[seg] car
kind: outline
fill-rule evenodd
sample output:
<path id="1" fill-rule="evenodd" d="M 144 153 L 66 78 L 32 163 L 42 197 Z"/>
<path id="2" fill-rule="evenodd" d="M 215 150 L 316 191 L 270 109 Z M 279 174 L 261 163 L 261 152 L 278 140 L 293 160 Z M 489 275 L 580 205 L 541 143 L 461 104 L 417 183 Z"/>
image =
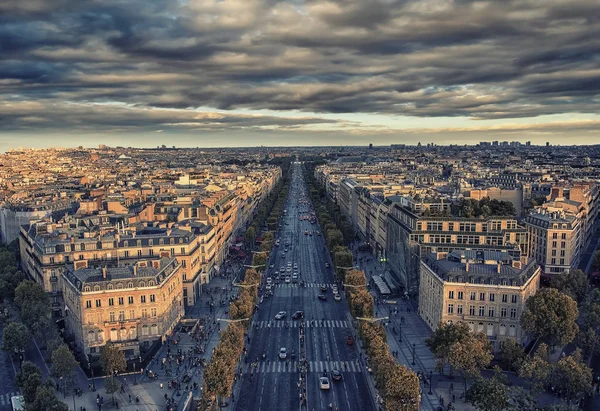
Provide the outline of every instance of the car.
<path id="1" fill-rule="evenodd" d="M 339 293 L 335 293 L 334 296 L 334 300 L 338 302 L 341 301 L 341 297 Z"/>
<path id="2" fill-rule="evenodd" d="M 329 390 L 330 388 L 330 383 L 328 378 L 326 377 L 320 377 L 319 380 L 319 386 L 321 390 Z"/>
<path id="3" fill-rule="evenodd" d="M 343 380 L 342 379 L 342 373 L 337 369 L 333 369 L 331 372 L 331 376 L 332 380 L 337 381 Z"/>
<path id="4" fill-rule="evenodd" d="M 323 301 L 327 301 L 327 295 L 323 294 L 319 294 L 321 295 L 318 295 L 318 299 Z"/>
<path id="5" fill-rule="evenodd" d="M 289 261 L 287 264 L 287 267 L 291 267 L 292 265 L 291 261 L 290 263 Z"/>
<path id="6" fill-rule="evenodd" d="M 270 268 L 274 268 L 274 264 L 270 264 L 269 267 Z"/>
<path id="7" fill-rule="evenodd" d="M 297 311 L 292 315 L 292 319 L 299 319 L 303 318 L 304 314 L 304 312 L 302 311 Z"/>
<path id="8" fill-rule="evenodd" d="M 326 293 L 328 290 L 329 289 L 325 286 L 321 286 L 320 290 L 322 291 L 320 292 Z"/>
<path id="9" fill-rule="evenodd" d="M 327 268 L 331 267 L 330 266 L 330 265 L 327 261 L 325 264 L 326 269 Z"/>
<path id="10" fill-rule="evenodd" d="M 265 287 L 265 288 L 267 291 L 271 290 L 272 286 L 271 284 L 267 284 Z"/>
<path id="11" fill-rule="evenodd" d="M 271 284 L 272 283 L 272 279 L 271 277 L 267 277 L 266 282 L 267 284 Z"/>
<path id="12" fill-rule="evenodd" d="M 275 315 L 275 319 L 278 320 L 285 318 L 287 314 L 285 311 L 281 311 L 279 312 Z"/>
<path id="13" fill-rule="evenodd" d="M 285 257 L 285 253 L 282 253 L 281 258 L 284 259 Z"/>
<path id="14" fill-rule="evenodd" d="M 281 347 L 279 353 L 279 358 L 282 359 L 286 359 L 287 357 L 287 351 L 285 347 Z"/>
<path id="15" fill-rule="evenodd" d="M 291 282 L 291 278 L 289 275 L 285 277 L 285 283 L 289 283 Z"/>
<path id="16" fill-rule="evenodd" d="M 191 380 L 191 376 L 189 374 L 185 374 L 183 378 L 182 377 L 182 382 L 185 383 L 189 382 Z"/>
<path id="17" fill-rule="evenodd" d="M 286 270 L 286 272 L 291 272 L 292 270 L 292 268 L 291 267 L 287 267 Z"/>
<path id="18" fill-rule="evenodd" d="M 288 248 L 286 248 L 285 247 L 284 252 L 287 252 L 288 250 Z"/>
<path id="19" fill-rule="evenodd" d="M 296 262 L 294 265 L 294 269 L 297 269 L 298 268 L 298 264 Z"/>
<path id="20" fill-rule="evenodd" d="M 335 293 L 339 292 L 338 291 L 338 289 L 337 285 L 333 284 L 335 285 L 332 285 L 332 291 Z"/>
<path id="21" fill-rule="evenodd" d="M 283 273 L 283 271 L 284 273 L 286 268 L 283 266 L 281 266 L 280 271 L 281 272 Z"/>

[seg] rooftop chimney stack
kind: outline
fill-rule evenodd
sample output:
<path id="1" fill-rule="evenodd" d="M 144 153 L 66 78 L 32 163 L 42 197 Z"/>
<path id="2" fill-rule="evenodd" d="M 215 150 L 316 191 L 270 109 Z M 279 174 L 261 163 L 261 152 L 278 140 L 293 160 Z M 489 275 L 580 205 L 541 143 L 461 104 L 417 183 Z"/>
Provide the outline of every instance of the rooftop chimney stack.
<path id="1" fill-rule="evenodd" d="M 106 279 L 107 277 L 107 269 L 105 265 L 103 268 L 102 266 L 102 275 L 103 279 Z"/>

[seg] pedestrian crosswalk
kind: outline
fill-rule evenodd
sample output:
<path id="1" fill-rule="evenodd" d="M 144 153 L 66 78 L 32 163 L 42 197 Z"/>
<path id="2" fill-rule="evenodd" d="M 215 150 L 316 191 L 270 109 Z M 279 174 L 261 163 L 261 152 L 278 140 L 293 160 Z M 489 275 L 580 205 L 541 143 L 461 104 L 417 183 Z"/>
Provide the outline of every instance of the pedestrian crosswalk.
<path id="1" fill-rule="evenodd" d="M 304 328 L 347 328 L 350 326 L 349 321 L 339 320 L 329 320 L 301 321 L 283 320 L 277 321 L 258 321 L 254 322 L 254 328 L 285 328 L 286 326 L 289 328 L 299 328 L 300 324 L 304 324 Z"/>
<path id="2" fill-rule="evenodd" d="M 11 405 L 11 397 L 15 396 L 19 396 L 21 395 L 20 392 L 17 391 L 17 392 L 8 393 L 4 394 L 0 394 L 0 407 L 7 405 Z"/>
<path id="3" fill-rule="evenodd" d="M 332 289 L 335 284 L 317 283 L 306 283 L 301 287 L 307 288 L 318 288 L 325 287 L 329 289 Z M 276 288 L 301 288 L 300 284 L 298 283 L 277 283 L 273 285 Z"/>
<path id="4" fill-rule="evenodd" d="M 255 372 L 253 373 L 279 373 L 298 372 L 299 361 L 261 361 L 256 367 L 251 364 L 244 364 L 242 371 L 245 373 Z M 317 373 L 327 372 L 336 369 L 342 372 L 361 372 L 361 365 L 359 361 L 309 361 L 309 372 L 319 372 Z M 344 364 L 342 369 L 342 363 Z"/>

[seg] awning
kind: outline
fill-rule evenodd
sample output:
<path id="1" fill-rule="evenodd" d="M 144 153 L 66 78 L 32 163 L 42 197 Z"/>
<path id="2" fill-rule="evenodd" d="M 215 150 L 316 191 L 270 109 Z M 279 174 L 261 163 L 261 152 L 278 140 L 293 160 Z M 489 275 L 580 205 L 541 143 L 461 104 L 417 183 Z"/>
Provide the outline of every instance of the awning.
<path id="1" fill-rule="evenodd" d="M 383 279 L 379 276 L 376 275 L 372 277 L 372 279 L 378 289 L 379 293 L 383 295 L 387 295 L 391 294 L 391 292 L 389 288 Z"/>

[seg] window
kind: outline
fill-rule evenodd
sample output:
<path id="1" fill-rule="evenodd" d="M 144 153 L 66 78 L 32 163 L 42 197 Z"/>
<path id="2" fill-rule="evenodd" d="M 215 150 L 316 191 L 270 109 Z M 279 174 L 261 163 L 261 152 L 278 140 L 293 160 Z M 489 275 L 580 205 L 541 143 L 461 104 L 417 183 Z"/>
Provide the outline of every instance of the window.
<path id="1" fill-rule="evenodd" d="M 504 324 L 500 324 L 499 333 L 502 336 L 506 335 L 506 325 Z"/>
<path id="2" fill-rule="evenodd" d="M 155 296 L 156 295 L 152 294 L 150 296 L 150 302 L 155 302 Z"/>
<path id="3" fill-rule="evenodd" d="M 125 321 L 125 312 L 124 310 L 120 310 L 119 313 L 119 321 Z"/>
<path id="4" fill-rule="evenodd" d="M 155 308 L 151 308 L 151 315 L 152 317 L 156 317 L 157 315 L 157 309 Z"/>
<path id="5" fill-rule="evenodd" d="M 553 239 L 557 239 L 558 237 L 558 233 L 554 232 L 552 236 Z"/>
<path id="6" fill-rule="evenodd" d="M 157 324 L 152 324 L 151 327 L 151 334 L 153 335 L 157 335 L 158 333 L 158 328 Z"/>
<path id="7" fill-rule="evenodd" d="M 124 298 L 122 297 L 118 297 L 118 303 L 119 305 L 123 305 L 124 303 Z"/>
<path id="8" fill-rule="evenodd" d="M 556 258 L 551 258 L 551 264 L 554 265 L 556 264 Z"/>
<path id="9" fill-rule="evenodd" d="M 148 317 L 147 313 L 147 309 L 146 308 L 142 308 L 141 311 L 141 316 L 142 318 L 146 318 Z"/>
<path id="10" fill-rule="evenodd" d="M 448 296 L 449 299 L 454 299 L 454 291 L 450 290 L 452 291 L 449 291 Z"/>
<path id="11" fill-rule="evenodd" d="M 516 327 L 514 325 L 510 325 L 509 330 L 509 336 L 514 337 L 516 336 Z"/>
<path id="12" fill-rule="evenodd" d="M 142 328 L 142 336 L 148 336 L 149 334 L 149 327 L 147 325 L 143 325 Z"/>
<path id="13" fill-rule="evenodd" d="M 114 298 L 109 298 L 108 301 L 108 305 L 110 306 L 114 306 Z"/>
<path id="14" fill-rule="evenodd" d="M 502 294 L 502 303 L 507 303 L 508 299 L 508 295 L 506 294 Z"/>
<path id="15" fill-rule="evenodd" d="M 95 305 L 97 308 L 101 307 L 101 301 L 102 300 L 98 299 L 96 300 L 95 301 Z"/>
<path id="16" fill-rule="evenodd" d="M 564 258 L 560 258 L 560 265 L 565 265 L 565 259 Z"/>
<path id="17" fill-rule="evenodd" d="M 113 288 L 113 284 L 108 284 L 107 289 L 109 290 L 113 290 L 114 286 Z"/>
<path id="18" fill-rule="evenodd" d="M 487 336 L 493 336 L 494 332 L 493 333 L 494 329 L 493 323 L 488 323 L 487 326 L 487 333 L 486 331 Z"/>
<path id="19" fill-rule="evenodd" d="M 84 288 L 84 292 L 91 292 L 91 287 L 89 286 L 85 286 Z"/>
<path id="20" fill-rule="evenodd" d="M 134 302 L 134 297 L 132 296 L 128 296 L 128 302 L 129 304 L 133 304 Z"/>
<path id="21" fill-rule="evenodd" d="M 510 313 L 510 318 L 515 319 L 517 318 L 517 309 L 515 308 L 511 308 Z"/>
<path id="22" fill-rule="evenodd" d="M 516 304 L 517 302 L 517 295 L 511 295 L 511 303 Z"/>
<path id="23" fill-rule="evenodd" d="M 562 233 L 561 235 L 561 239 L 564 240 L 568 239 L 567 238 L 567 234 L 566 233 Z"/>
<path id="24" fill-rule="evenodd" d="M 495 295 L 494 293 L 490 293 L 489 296 L 489 300 L 490 302 L 494 302 L 495 300 Z"/>
<path id="25" fill-rule="evenodd" d="M 488 307 L 488 317 L 493 318 L 495 316 L 495 312 L 494 307 Z"/>
<path id="26" fill-rule="evenodd" d="M 474 305 L 470 305 L 469 308 L 469 315 L 471 316 L 475 316 L 475 307 Z"/>
<path id="27" fill-rule="evenodd" d="M 457 313 L 458 315 L 462 315 L 463 313 L 463 305 L 461 304 L 462 305 L 457 305 Z"/>
<path id="28" fill-rule="evenodd" d="M 146 303 L 146 297 L 145 295 L 141 295 L 140 298 L 140 302 L 142 303 Z"/>
<path id="29" fill-rule="evenodd" d="M 479 324 L 478 322 L 477 331 L 479 332 L 483 332 L 484 328 L 484 324 L 480 322 Z"/>
<path id="30" fill-rule="evenodd" d="M 109 320 L 110 322 L 114 322 L 115 320 L 115 312 L 112 312 L 112 310 L 109 314 Z"/>
<path id="31" fill-rule="evenodd" d="M 485 315 L 485 306 L 480 306 L 479 309 L 479 316 L 482 317 Z"/>
<path id="32" fill-rule="evenodd" d="M 111 341 L 117 341 L 118 339 L 118 333 L 116 329 L 114 328 L 113 327 L 110 331 L 110 335 Z"/>
<path id="33" fill-rule="evenodd" d="M 475 299 L 476 301 L 476 292 L 471 292 L 470 295 L 470 300 L 474 301 Z"/>
<path id="34" fill-rule="evenodd" d="M 133 310 L 129 310 L 129 318 L 133 320 L 134 318 L 135 320 L 135 310 L 131 309 Z"/>
<path id="35" fill-rule="evenodd" d="M 502 307 L 501 309 L 501 313 L 500 314 L 501 318 L 506 318 L 507 314 L 507 310 L 506 307 Z"/>
<path id="36" fill-rule="evenodd" d="M 485 294 L 486 293 L 482 292 L 480 293 L 479 294 L 479 300 L 481 301 L 485 301 Z"/>
<path id="37" fill-rule="evenodd" d="M 453 314 L 454 312 L 454 304 L 448 304 L 447 313 L 449 314 Z"/>
<path id="38" fill-rule="evenodd" d="M 129 334 L 129 338 L 133 340 L 137 338 L 137 328 L 135 327 L 130 327 Z"/>
<path id="39" fill-rule="evenodd" d="M 120 339 L 123 340 L 127 340 L 128 334 L 126 328 L 121 328 L 120 331 Z"/>
<path id="40" fill-rule="evenodd" d="M 149 286 L 154 286 L 155 284 L 156 283 L 152 280 L 149 281 Z"/>
<path id="41" fill-rule="evenodd" d="M 92 306 L 91 300 L 86 300 L 86 308 L 91 308 Z"/>
<path id="42" fill-rule="evenodd" d="M 552 243 L 552 247 L 555 248 L 557 247 L 557 241 L 553 241 Z"/>
<path id="43" fill-rule="evenodd" d="M 464 295 L 463 291 L 458 291 L 458 298 L 459 300 L 463 300 L 464 299 Z"/>
<path id="44" fill-rule="evenodd" d="M 561 241 L 561 248 L 565 248 L 566 246 L 566 242 L 565 241 Z"/>

